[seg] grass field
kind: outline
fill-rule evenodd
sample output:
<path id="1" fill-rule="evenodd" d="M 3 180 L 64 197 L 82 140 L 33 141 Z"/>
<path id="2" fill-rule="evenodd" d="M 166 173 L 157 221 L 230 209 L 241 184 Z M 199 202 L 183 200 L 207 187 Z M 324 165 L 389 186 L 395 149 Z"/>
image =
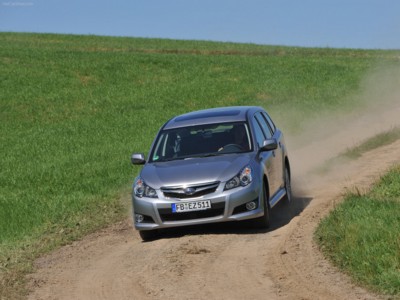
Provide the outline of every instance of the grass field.
<path id="1" fill-rule="evenodd" d="M 360 283 L 378 292 L 400 296 L 400 168 L 397 167 L 383 177 L 369 193 L 365 195 L 350 194 L 346 197 L 344 202 L 338 205 L 328 217 L 322 221 L 316 233 L 316 237 L 323 251 L 334 263 Z"/>
<path id="2" fill-rule="evenodd" d="M 309 119 L 324 113 L 349 110 L 362 105 L 358 96 L 364 75 L 378 65 L 399 64 L 398 55 L 391 51 L 344 50 L 276 47 L 244 44 L 85 36 L 0 33 L 0 140 L 2 157 L 0 164 L 0 270 L 7 276 L 1 276 L 1 286 L 11 286 L 20 273 L 29 270 L 33 257 L 125 216 L 129 207 L 128 190 L 137 170 L 130 165 L 129 157 L 132 152 L 146 152 L 158 128 L 169 118 L 177 114 L 204 108 L 232 105 L 259 105 L 265 107 L 287 132 L 295 135 Z"/>

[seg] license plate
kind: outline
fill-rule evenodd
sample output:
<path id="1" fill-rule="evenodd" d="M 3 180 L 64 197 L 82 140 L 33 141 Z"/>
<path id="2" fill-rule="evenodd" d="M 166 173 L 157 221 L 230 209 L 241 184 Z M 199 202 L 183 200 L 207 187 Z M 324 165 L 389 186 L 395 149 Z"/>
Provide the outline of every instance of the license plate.
<path id="1" fill-rule="evenodd" d="M 211 201 L 209 200 L 201 200 L 203 201 L 184 202 L 180 203 L 172 204 L 172 212 L 174 213 L 178 213 L 192 211 L 196 211 L 210 209 L 211 207 Z"/>

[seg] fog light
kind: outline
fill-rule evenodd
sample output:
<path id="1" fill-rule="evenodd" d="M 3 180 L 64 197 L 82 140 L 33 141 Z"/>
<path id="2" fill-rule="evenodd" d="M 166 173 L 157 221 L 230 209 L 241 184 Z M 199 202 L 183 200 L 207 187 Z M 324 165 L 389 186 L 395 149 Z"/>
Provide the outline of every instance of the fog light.
<path id="1" fill-rule="evenodd" d="M 135 222 L 138 223 L 142 223 L 144 219 L 144 216 L 140 214 L 135 214 Z"/>
<path id="2" fill-rule="evenodd" d="M 246 203 L 246 209 L 250 211 L 256 209 L 257 205 L 255 201 L 251 201 L 251 202 Z"/>

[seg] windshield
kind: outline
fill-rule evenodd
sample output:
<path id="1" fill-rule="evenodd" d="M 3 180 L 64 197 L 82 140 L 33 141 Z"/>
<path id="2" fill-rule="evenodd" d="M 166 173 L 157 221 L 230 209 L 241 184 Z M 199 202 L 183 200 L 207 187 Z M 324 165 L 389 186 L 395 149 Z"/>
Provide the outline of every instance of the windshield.
<path id="1" fill-rule="evenodd" d="M 219 155 L 230 153 L 238 153 L 252 151 L 252 146 L 250 136 L 247 124 L 243 122 L 240 123 L 236 122 L 234 123 L 226 123 L 202 125 L 167 130 L 163 130 L 159 135 L 156 141 L 150 158 L 152 162 L 163 161 L 196 157 L 203 157 Z"/>

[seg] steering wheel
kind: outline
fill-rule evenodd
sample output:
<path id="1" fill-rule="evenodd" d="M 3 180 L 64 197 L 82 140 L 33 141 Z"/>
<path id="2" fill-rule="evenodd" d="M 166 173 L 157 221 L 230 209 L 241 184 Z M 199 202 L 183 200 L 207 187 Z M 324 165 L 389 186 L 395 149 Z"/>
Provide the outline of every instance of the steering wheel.
<path id="1" fill-rule="evenodd" d="M 224 146 L 217 151 L 219 152 L 223 151 L 224 152 L 228 152 L 232 151 L 232 152 L 240 150 L 238 151 L 244 151 L 244 149 L 241 145 L 237 144 L 228 144 Z"/>

